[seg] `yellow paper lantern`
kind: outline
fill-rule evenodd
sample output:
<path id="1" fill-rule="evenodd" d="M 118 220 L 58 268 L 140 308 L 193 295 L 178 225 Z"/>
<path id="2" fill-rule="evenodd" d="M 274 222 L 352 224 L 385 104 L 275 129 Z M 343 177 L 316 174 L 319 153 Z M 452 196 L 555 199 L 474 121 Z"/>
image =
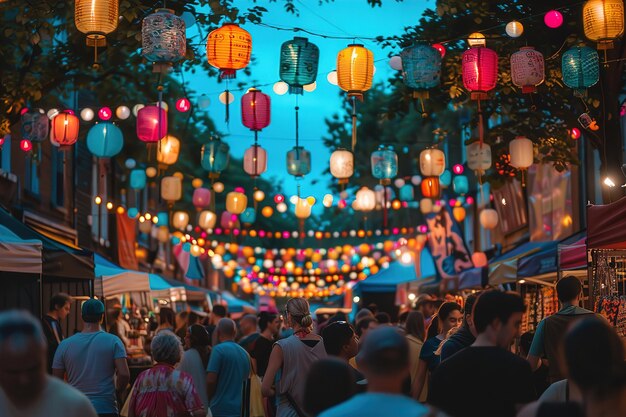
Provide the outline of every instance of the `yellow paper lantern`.
<path id="1" fill-rule="evenodd" d="M 265 197 L 265 193 L 261 190 L 257 190 L 253 193 L 253 197 L 255 201 L 259 202 L 263 201 Z"/>
<path id="2" fill-rule="evenodd" d="M 261 212 L 263 216 L 268 218 L 272 216 L 273 212 L 273 211 L 272 207 L 268 206 L 266 206 L 262 208 Z"/>
<path id="3" fill-rule="evenodd" d="M 173 214 L 172 219 L 172 225 L 176 228 L 180 230 L 185 230 L 185 229 L 189 223 L 189 214 L 183 211 L 178 211 Z"/>
<path id="4" fill-rule="evenodd" d="M 180 200 L 182 197 L 182 180 L 178 177 L 173 176 L 164 177 L 161 181 L 161 195 L 162 199 L 171 203 Z"/>
<path id="5" fill-rule="evenodd" d="M 479 217 L 480 223 L 484 228 L 489 230 L 494 229 L 498 225 L 499 217 L 497 211 L 493 209 L 483 209 L 481 212 Z"/>
<path id="6" fill-rule="evenodd" d="M 297 218 L 301 219 L 305 219 L 309 217 L 311 213 L 311 206 L 308 201 L 309 200 L 305 199 L 299 198 L 295 205 L 295 214 Z"/>
<path id="7" fill-rule="evenodd" d="M 203 180 L 199 178 L 196 178 L 192 180 L 192 184 L 193 188 L 198 188 L 202 187 L 203 183 Z"/>
<path id="8" fill-rule="evenodd" d="M 75 24 L 78 30 L 88 36 L 86 41 L 88 46 L 106 46 L 106 35 L 112 32 L 117 28 L 119 16 L 119 0 L 75 0 Z"/>
<path id="9" fill-rule="evenodd" d="M 209 210 L 204 210 L 199 213 L 198 218 L 198 226 L 203 229 L 213 229 L 216 223 L 217 217 L 215 213 Z"/>
<path id="10" fill-rule="evenodd" d="M 453 210 L 453 216 L 457 222 L 461 222 L 465 219 L 466 215 L 466 211 L 465 208 L 461 207 L 454 207 Z"/>
<path id="11" fill-rule="evenodd" d="M 180 140 L 174 136 L 168 135 L 159 141 L 157 149 L 157 160 L 159 164 L 164 165 L 173 165 L 178 159 L 180 151 Z"/>
<path id="12" fill-rule="evenodd" d="M 209 64 L 221 70 L 221 78 L 235 78 L 235 71 L 246 67 L 250 61 L 252 45 L 252 39 L 250 34 L 236 24 L 232 23 L 226 23 L 220 28 L 213 31 L 208 35 L 207 42 L 207 56 Z"/>
<path id="13" fill-rule="evenodd" d="M 234 191 L 228 193 L 226 199 L 226 208 L 228 212 L 235 214 L 240 214 L 246 209 L 247 205 L 247 197 L 245 194 L 238 192 Z"/>
<path id="14" fill-rule="evenodd" d="M 598 49 L 611 49 L 613 46 L 613 41 L 623 35 L 624 31 L 624 4 L 623 0 L 588 0 L 583 7 L 583 25 L 585 36 L 589 39 L 598 43 Z"/>
<path id="15" fill-rule="evenodd" d="M 470 34 L 467 40 L 468 43 L 470 47 L 484 47 L 486 44 L 485 35 L 479 32 L 475 32 L 471 34 Z"/>
<path id="16" fill-rule="evenodd" d="M 352 44 L 340 51 L 337 57 L 337 79 L 339 87 L 343 90 L 347 92 L 349 97 L 354 96 L 358 98 L 362 98 L 364 92 L 370 89 L 372 84 L 374 69 L 374 60 L 373 53 L 362 45 L 358 44 Z"/>

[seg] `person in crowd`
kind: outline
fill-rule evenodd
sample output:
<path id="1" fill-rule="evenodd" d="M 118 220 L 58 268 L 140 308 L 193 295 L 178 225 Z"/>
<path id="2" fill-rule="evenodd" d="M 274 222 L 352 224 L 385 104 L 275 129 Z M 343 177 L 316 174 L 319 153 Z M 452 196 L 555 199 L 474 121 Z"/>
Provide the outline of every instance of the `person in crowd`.
<path id="1" fill-rule="evenodd" d="M 166 307 L 162 307 L 159 311 L 159 324 L 156 330 L 156 334 L 157 333 L 161 332 L 159 331 L 168 330 L 174 333 L 175 329 L 176 313 L 170 308 Z"/>
<path id="2" fill-rule="evenodd" d="M 366 317 L 356 322 L 356 332 L 359 338 L 365 338 L 368 332 L 378 327 L 378 321 L 373 317 Z"/>
<path id="3" fill-rule="evenodd" d="M 411 416 L 415 417 L 429 415 L 429 409 L 409 397 L 402 395 L 403 382 L 409 374 L 409 345 L 404 336 L 400 334 L 398 330 L 390 326 L 382 326 L 371 331 L 364 343 L 359 355 L 359 362 L 368 381 L 368 392 L 353 396 L 348 400 L 321 413 L 319 417 L 343 417 L 347 416 L 376 417 L 392 414 L 398 416 Z"/>
<path id="4" fill-rule="evenodd" d="M 462 319 L 461 307 L 457 303 L 451 302 L 444 302 L 436 313 L 437 321 L 432 321 L 430 327 L 434 326 L 438 328 L 438 334 L 429 338 L 424 342 L 419 355 L 419 359 L 415 376 L 413 380 L 412 391 L 413 398 L 421 398 L 428 393 L 428 383 L 429 377 L 436 369 L 440 362 L 440 358 L 435 353 L 442 341 L 446 338 L 449 331 L 454 327 L 460 326 Z"/>
<path id="5" fill-rule="evenodd" d="M 111 316 L 112 321 L 109 332 L 119 337 L 122 341 L 124 345 L 127 349 L 131 347 L 131 343 L 128 336 L 131 330 L 129 325 L 124 318 L 123 314 L 121 309 L 115 309 Z"/>
<path id="6" fill-rule="evenodd" d="M 392 323 L 391 317 L 388 313 L 384 312 L 381 311 L 375 315 L 376 320 L 377 320 L 380 325 L 391 325 Z"/>
<path id="7" fill-rule="evenodd" d="M 304 405 L 304 409 L 309 415 L 314 417 L 326 410 L 348 400 L 356 394 L 356 383 L 354 378 L 353 369 L 347 362 L 336 357 L 319 360 L 313 364 L 306 377 L 305 386 Z M 332 324 L 325 329 L 326 332 Z"/>
<path id="8" fill-rule="evenodd" d="M 243 347 L 250 355 L 253 350 L 256 341 L 260 335 L 258 331 L 258 320 L 255 314 L 248 314 L 240 319 L 239 326 L 241 337 L 239 341 L 239 345 Z"/>
<path id="9" fill-rule="evenodd" d="M 52 373 L 52 363 L 56 350 L 58 346 L 64 338 L 61 326 L 60 321 L 65 319 L 69 315 L 72 299 L 68 294 L 62 293 L 57 293 L 51 298 L 49 310 L 42 320 L 42 328 L 47 341 L 47 369 L 48 373 Z"/>
<path id="10" fill-rule="evenodd" d="M 367 308 L 363 308 L 359 310 L 355 316 L 354 323 L 354 324 L 358 323 L 361 319 L 368 317 L 374 318 L 374 314 L 368 309 Z"/>
<path id="11" fill-rule="evenodd" d="M 195 324 L 199 324 L 200 322 L 201 316 L 197 313 L 193 311 L 189 312 L 186 324 L 190 327 Z"/>
<path id="12" fill-rule="evenodd" d="M 47 374 L 47 354 L 46 337 L 39 321 L 25 311 L 0 311 L 0 416 L 7 417 L 96 417 L 97 413 L 88 398 L 78 390 Z"/>
<path id="13" fill-rule="evenodd" d="M 190 326 L 189 321 L 189 312 L 183 311 L 177 314 L 175 318 L 175 333 L 180 339 L 182 341 L 185 339 L 187 332 L 188 327 Z"/>
<path id="14" fill-rule="evenodd" d="M 379 311 L 378 305 L 374 303 L 370 303 L 369 305 L 368 303 L 367 309 L 371 312 L 374 317 Z"/>
<path id="15" fill-rule="evenodd" d="M 456 353 L 474 343 L 476 333 L 473 322 L 472 314 L 473 306 L 479 294 L 475 293 L 470 295 L 466 298 L 463 313 L 463 322 L 458 331 L 449 337 L 441 347 L 440 361 L 444 361 Z"/>
<path id="16" fill-rule="evenodd" d="M 178 336 L 170 331 L 164 330 L 155 336 L 151 343 L 151 351 L 156 364 L 151 368 L 141 373 L 136 380 L 129 402 L 128 417 L 177 417 L 181 416 L 198 417 L 206 417 L 206 411 L 194 385 L 193 379 L 188 373 L 175 369 L 175 365 L 180 361 L 183 353 L 182 345 Z"/>
<path id="17" fill-rule="evenodd" d="M 285 314 L 287 325 L 294 329 L 294 334 L 284 339 L 277 341 L 273 347 L 266 373 L 262 383 L 262 393 L 265 397 L 278 396 L 277 417 L 296 417 L 302 415 L 305 376 L 314 362 L 327 357 L 322 338 L 312 332 L 313 320 L 310 313 L 308 300 L 301 298 L 292 298 L 287 302 Z M 280 369 L 280 376 L 274 389 L 272 386 L 275 378 Z"/>
<path id="18" fill-rule="evenodd" d="M 350 324 L 345 321 L 340 321 L 329 324 L 323 331 L 322 336 L 324 345 L 327 355 L 338 358 L 348 364 L 351 359 L 355 357 L 358 352 L 359 347 L 358 342 L 358 337 L 355 331 Z M 359 392 L 359 387 L 356 387 L 356 382 L 364 380 L 364 376 L 356 369 L 351 366 L 350 367 L 355 383 L 355 390 Z"/>
<path id="19" fill-rule="evenodd" d="M 556 289 L 557 295 L 562 308 L 555 314 L 545 318 L 538 324 L 527 359 L 533 371 L 539 368 L 541 360 L 544 356 L 548 360 L 549 372 L 548 381 L 552 383 L 565 378 L 563 370 L 563 358 L 560 349 L 563 336 L 570 325 L 581 318 L 596 314 L 578 306 L 582 297 L 582 285 L 579 279 L 573 276 L 566 276 L 556 283 Z"/>
<path id="20" fill-rule="evenodd" d="M 416 298 L 415 309 L 421 312 L 425 318 L 425 328 L 428 328 L 432 319 L 432 318 L 436 311 L 435 303 L 436 299 L 429 294 L 421 294 Z"/>
<path id="21" fill-rule="evenodd" d="M 550 384 L 548 382 L 548 367 L 541 361 L 539 368 L 533 371 L 533 378 L 535 390 L 537 395 L 540 397 Z M 525 359 L 529 356 L 528 355 L 534 336 L 534 332 L 524 332 L 519 339 L 519 348 L 518 355 Z"/>
<path id="22" fill-rule="evenodd" d="M 474 343 L 441 363 L 433 375 L 429 385 L 428 402 L 453 417 L 514 417 L 518 407 L 536 399 L 530 367 L 526 361 L 510 352 L 511 343 L 518 335 L 525 307 L 522 298 L 517 294 L 493 290 L 483 292 L 476 301 L 474 307 L 474 323 L 478 334 Z"/>
<path id="23" fill-rule="evenodd" d="M 405 329 L 406 322 L 408 317 L 408 315 L 410 312 L 411 311 L 407 310 L 405 311 L 404 311 L 398 315 L 398 320 L 397 324 L 398 328 L 402 330 Z"/>
<path id="24" fill-rule="evenodd" d="M 82 332 L 76 334 L 62 341 L 58 348 L 53 361 L 53 375 L 61 379 L 66 376 L 68 383 L 82 392 L 89 398 L 100 417 L 106 417 L 117 416 L 118 412 L 117 398 L 116 394 L 124 391 L 128 385 L 130 374 L 126 359 L 126 351 L 123 344 L 119 338 L 103 331 L 101 327 L 105 311 L 104 303 L 96 299 L 89 299 L 82 303 L 81 312 L 84 324 Z"/>
<path id="25" fill-rule="evenodd" d="M 266 312 L 260 312 L 258 321 L 261 332 L 254 345 L 253 351 L 251 355 L 253 364 L 255 368 L 257 375 L 262 378 L 265 374 L 271 353 L 273 344 L 276 338 L 276 335 L 280 327 L 281 322 L 279 317 L 277 314 Z"/>
<path id="26" fill-rule="evenodd" d="M 418 311 L 412 311 L 408 314 L 405 326 L 406 338 L 409 344 L 410 375 L 411 387 L 414 386 L 417 375 L 420 353 L 424 343 L 425 338 L 424 317 L 422 313 Z M 422 402 L 426 402 L 426 391 L 423 389 L 417 396 L 418 401 Z"/>
<path id="27" fill-rule="evenodd" d="M 250 377 L 251 369 L 250 357 L 245 350 L 235 342 L 237 329 L 234 321 L 228 318 L 222 318 L 217 324 L 215 331 L 216 338 L 219 343 L 213 346 L 207 370 L 207 394 L 211 411 L 214 417 L 240 417 L 243 398 L 242 393 L 244 382 Z"/>
<path id="28" fill-rule="evenodd" d="M 206 376 L 206 370 L 208 365 L 210 354 L 210 341 L 208 333 L 203 325 L 193 324 L 187 329 L 187 333 L 185 339 L 185 346 L 186 350 L 177 368 L 181 371 L 185 372 L 191 376 L 195 387 L 204 407 L 205 413 L 209 411 L 209 403 L 207 395 Z"/>
<path id="29" fill-rule="evenodd" d="M 222 318 L 226 318 L 227 314 L 226 306 L 220 305 L 214 305 L 208 319 L 209 320 L 209 324 L 205 326 L 208 332 L 211 339 L 212 345 L 216 345 L 218 343 L 217 336 L 215 331 L 217 324 Z"/>

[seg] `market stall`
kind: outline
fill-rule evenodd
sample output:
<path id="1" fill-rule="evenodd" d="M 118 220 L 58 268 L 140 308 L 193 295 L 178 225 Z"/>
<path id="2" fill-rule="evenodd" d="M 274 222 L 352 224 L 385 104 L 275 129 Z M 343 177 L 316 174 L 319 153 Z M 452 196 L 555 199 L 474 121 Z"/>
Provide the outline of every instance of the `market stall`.
<path id="1" fill-rule="evenodd" d="M 108 298 L 118 296 L 124 294 L 131 294 L 131 298 L 137 298 L 136 303 L 141 306 L 149 306 L 148 294 L 151 292 L 149 274 L 147 273 L 125 269 L 109 261 L 96 253 L 94 256 L 95 265 L 96 287 L 101 286 L 100 290 L 103 297 Z"/>
<path id="2" fill-rule="evenodd" d="M 488 266 L 488 281 L 489 285 L 494 286 L 510 283 L 516 283 L 518 276 L 518 260 L 524 257 L 540 251 L 553 242 L 526 242 L 494 259 Z"/>

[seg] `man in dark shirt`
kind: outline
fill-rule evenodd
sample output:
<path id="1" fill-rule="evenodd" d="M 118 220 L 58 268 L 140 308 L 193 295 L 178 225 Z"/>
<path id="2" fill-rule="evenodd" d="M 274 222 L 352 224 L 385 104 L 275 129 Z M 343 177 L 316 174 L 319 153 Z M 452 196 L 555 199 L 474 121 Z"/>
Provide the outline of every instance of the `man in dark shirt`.
<path id="1" fill-rule="evenodd" d="M 357 355 L 359 347 L 358 342 L 358 338 L 352 326 L 345 321 L 338 321 L 326 326 L 322 334 L 325 349 L 328 355 L 337 357 L 347 363 Z M 355 383 L 362 382 L 361 384 L 355 384 L 355 392 L 363 392 L 365 387 L 363 374 L 351 366 L 350 369 L 353 374 Z"/>
<path id="2" fill-rule="evenodd" d="M 433 375 L 429 389 L 428 403 L 439 408 L 452 417 L 515 417 L 518 406 L 533 401 L 536 397 L 533 386 L 532 374 L 528 362 L 508 351 L 514 338 L 518 335 L 524 310 L 523 300 L 517 293 L 506 293 L 493 290 L 482 293 L 476 301 L 474 308 L 474 322 L 478 335 L 474 343 L 441 363 Z"/>
<path id="3" fill-rule="evenodd" d="M 50 301 L 49 311 L 42 319 L 42 328 L 47 341 L 48 350 L 47 355 L 47 367 L 48 373 L 52 373 L 52 362 L 58 346 L 64 338 L 63 332 L 60 323 L 61 320 L 65 320 L 69 313 L 72 299 L 68 294 L 62 293 L 58 293 L 53 296 Z"/>
<path id="4" fill-rule="evenodd" d="M 475 340 L 476 332 L 473 321 L 472 311 L 476 300 L 479 294 L 474 293 L 469 295 L 465 301 L 464 312 L 464 318 L 463 323 L 458 331 L 445 341 L 441 349 L 440 360 L 443 361 L 447 359 L 456 353 L 472 344 Z"/>

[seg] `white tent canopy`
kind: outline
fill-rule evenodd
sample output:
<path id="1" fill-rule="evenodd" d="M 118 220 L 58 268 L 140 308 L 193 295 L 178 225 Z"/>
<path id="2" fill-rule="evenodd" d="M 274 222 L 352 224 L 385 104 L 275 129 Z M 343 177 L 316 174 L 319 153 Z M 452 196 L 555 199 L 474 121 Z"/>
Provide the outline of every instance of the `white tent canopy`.
<path id="1" fill-rule="evenodd" d="M 19 237 L 10 230 L 4 226 L 0 224 L 0 271 L 38 274 L 42 274 L 42 241 L 34 239 L 23 239 Z"/>
<path id="2" fill-rule="evenodd" d="M 106 297 L 110 297 L 121 294 L 135 292 L 151 292 L 149 275 L 148 273 L 124 269 L 108 261 L 102 257 L 96 254 L 95 257 L 95 277 L 102 280 L 102 295 Z"/>

